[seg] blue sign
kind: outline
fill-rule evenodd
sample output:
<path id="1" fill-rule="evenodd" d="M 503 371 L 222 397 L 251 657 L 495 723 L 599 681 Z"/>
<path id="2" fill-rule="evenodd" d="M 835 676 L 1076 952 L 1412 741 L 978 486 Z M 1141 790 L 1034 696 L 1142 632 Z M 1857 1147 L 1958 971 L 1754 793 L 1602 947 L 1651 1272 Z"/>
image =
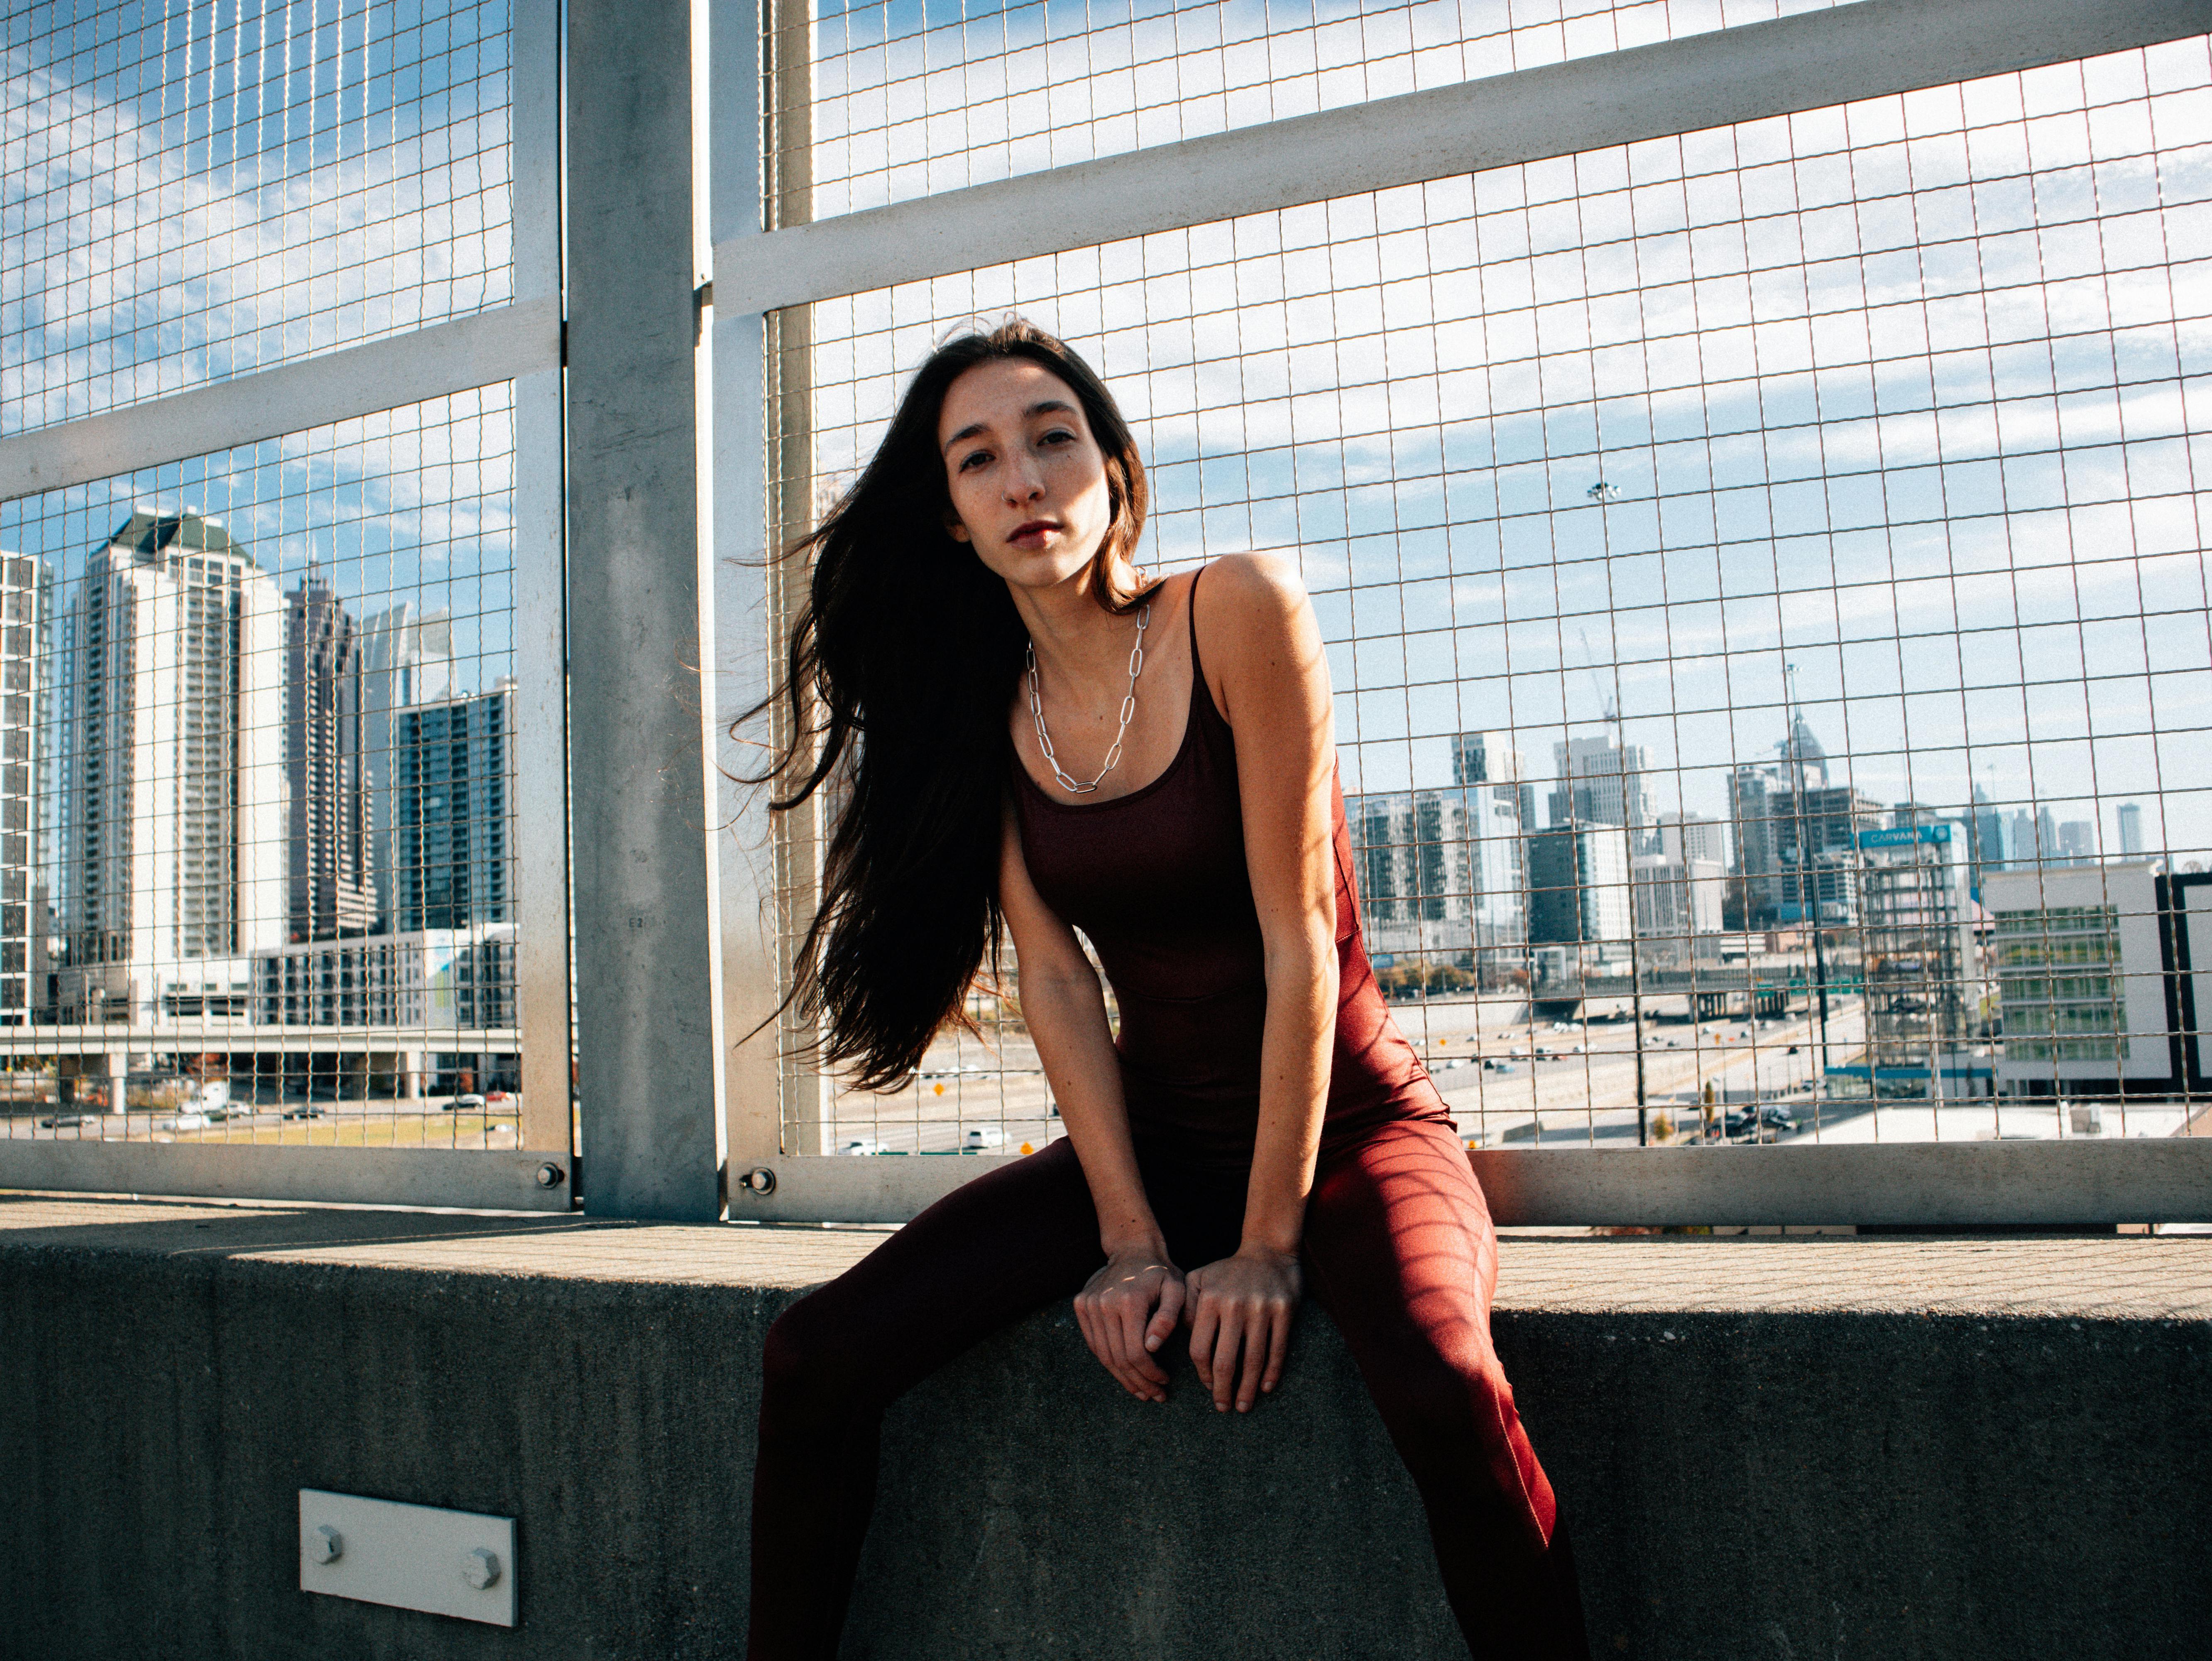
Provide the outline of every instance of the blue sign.
<path id="1" fill-rule="evenodd" d="M 1954 827 L 1948 822 L 1895 829 L 1863 830 L 1857 833 L 1856 844 L 1861 849 L 1906 846 L 1920 843 L 1947 843 L 1950 842 Z"/>

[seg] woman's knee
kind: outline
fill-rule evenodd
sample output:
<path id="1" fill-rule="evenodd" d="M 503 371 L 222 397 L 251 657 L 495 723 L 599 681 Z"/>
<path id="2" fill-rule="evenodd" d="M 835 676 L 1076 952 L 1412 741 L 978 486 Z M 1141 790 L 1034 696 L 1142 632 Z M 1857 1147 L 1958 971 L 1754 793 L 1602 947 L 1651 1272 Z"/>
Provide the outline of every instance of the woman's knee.
<path id="1" fill-rule="evenodd" d="M 1375 1388 L 1377 1406 L 1418 1476 L 1425 1475 L 1426 1467 L 1462 1471 L 1469 1462 L 1497 1469 L 1502 1455 L 1509 1464 L 1519 1424 L 1510 1387 L 1486 1346 L 1478 1353 L 1463 1347 L 1418 1342 L 1399 1355 Z"/>
<path id="2" fill-rule="evenodd" d="M 771 1324 L 764 1345 L 763 1362 L 763 1402 L 782 1411 L 834 1412 L 854 1401 L 865 1369 L 837 1322 L 814 1295 L 803 1299 L 786 1310 Z"/>

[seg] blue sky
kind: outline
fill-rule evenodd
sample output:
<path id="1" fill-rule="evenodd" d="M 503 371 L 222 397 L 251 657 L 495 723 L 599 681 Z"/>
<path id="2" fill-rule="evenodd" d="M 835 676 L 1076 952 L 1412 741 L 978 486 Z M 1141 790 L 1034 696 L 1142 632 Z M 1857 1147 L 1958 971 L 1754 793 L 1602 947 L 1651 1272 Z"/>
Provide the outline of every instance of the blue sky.
<path id="1" fill-rule="evenodd" d="M 2212 344 L 2212 74 L 2203 42 L 1327 204 L 1004 267 L 819 307 L 817 415 L 825 474 L 848 470 L 880 428 L 902 372 L 963 314 L 1019 308 L 1072 338 L 1114 381 L 1153 458 L 1155 557 L 1168 564 L 1247 547 L 1297 551 L 1333 645 L 1348 782 L 1376 788 L 1442 782 L 1451 731 L 1509 727 L 1540 779 L 1561 738 L 1595 732 L 1607 698 L 1655 758 L 1659 806 L 1721 813 L 1726 768 L 1771 753 L 1789 661 L 1814 730 L 1881 800 L 2045 801 L 2063 819 L 2143 800 L 2152 843 L 2203 844 L 2212 693 L 2202 556 Z M 9 14 L 0 431 L 101 409 L 504 301 L 510 293 L 503 6 L 227 1 Z M 825 7 L 818 27 L 819 212 L 1144 143 L 1799 9 L 1802 5 L 1278 7 L 1233 3 L 1180 9 Z M 453 610 L 484 682 L 507 667 L 512 416 L 497 396 L 448 401 L 0 509 L 0 545 L 76 562 L 137 503 L 221 514 L 288 587 L 313 557 L 367 611 L 401 597 Z"/>
<path id="2" fill-rule="evenodd" d="M 417 0 L 220 0 L 196 4 L 138 3 L 96 8 L 33 7 L 12 15 L 5 43 L 4 183 L 0 199 L 0 433 L 99 411 L 501 303 L 510 297 L 506 6 Z M 511 669 L 512 410 L 497 388 L 0 507 L 0 545 L 45 556 L 70 573 L 137 506 L 218 516 L 289 588 L 312 559 L 367 613 L 402 599 L 455 613 L 465 683 L 483 685 Z"/>
<path id="3" fill-rule="evenodd" d="M 2212 98 L 2202 40 L 2171 48 L 1272 214 L 860 297 L 817 309 L 823 465 L 834 478 L 866 450 L 907 368 L 964 314 L 1018 310 L 1070 338 L 1112 380 L 1151 449 L 1156 493 L 1152 546 L 1169 563 L 1250 546 L 1297 551 L 1332 641 L 1348 779 L 1377 789 L 1446 782 L 1449 732 L 1510 726 L 1540 778 L 1563 737 L 1595 733 L 1607 698 L 1655 760 L 1658 805 L 1722 814 L 1727 767 L 1768 756 L 1781 734 L 1784 663 L 1794 663 L 1808 721 L 1875 797 L 1964 806 L 1973 789 L 2112 825 L 2119 800 L 2142 800 L 2151 840 L 2201 855 L 2212 691 L 2202 554 L 2212 344 Z M 1601 478 L 1620 492 L 1602 511 L 1585 494 Z"/>

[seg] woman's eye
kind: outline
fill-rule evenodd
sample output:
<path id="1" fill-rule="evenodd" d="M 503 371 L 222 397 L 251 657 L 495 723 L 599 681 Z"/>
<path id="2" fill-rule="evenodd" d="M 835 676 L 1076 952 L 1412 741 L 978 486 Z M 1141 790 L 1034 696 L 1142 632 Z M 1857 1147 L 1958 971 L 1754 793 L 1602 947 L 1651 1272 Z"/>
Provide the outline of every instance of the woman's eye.
<path id="1" fill-rule="evenodd" d="M 1049 446 L 1073 441 L 1075 435 L 1068 429 L 1053 429 L 1043 435 L 1041 443 Z"/>
<path id="2" fill-rule="evenodd" d="M 959 465 L 959 471 L 964 472 L 988 461 L 989 456 L 988 452 L 978 450 L 963 458 Z"/>

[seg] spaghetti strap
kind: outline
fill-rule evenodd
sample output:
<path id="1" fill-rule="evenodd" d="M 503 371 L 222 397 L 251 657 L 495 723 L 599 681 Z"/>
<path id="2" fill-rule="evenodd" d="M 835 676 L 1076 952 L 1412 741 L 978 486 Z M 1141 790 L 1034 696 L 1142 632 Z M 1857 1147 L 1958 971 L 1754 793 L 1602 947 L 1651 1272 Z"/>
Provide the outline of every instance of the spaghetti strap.
<path id="1" fill-rule="evenodd" d="M 1195 705 L 1197 689 L 1204 686 L 1202 666 L 1195 632 L 1195 594 L 1199 581 L 1203 573 L 1202 566 L 1193 576 L 1187 599 L 1188 624 L 1194 685 L 1194 702 Z M 1212 703 L 1210 689 L 1206 690 L 1206 701 L 1209 706 Z"/>

